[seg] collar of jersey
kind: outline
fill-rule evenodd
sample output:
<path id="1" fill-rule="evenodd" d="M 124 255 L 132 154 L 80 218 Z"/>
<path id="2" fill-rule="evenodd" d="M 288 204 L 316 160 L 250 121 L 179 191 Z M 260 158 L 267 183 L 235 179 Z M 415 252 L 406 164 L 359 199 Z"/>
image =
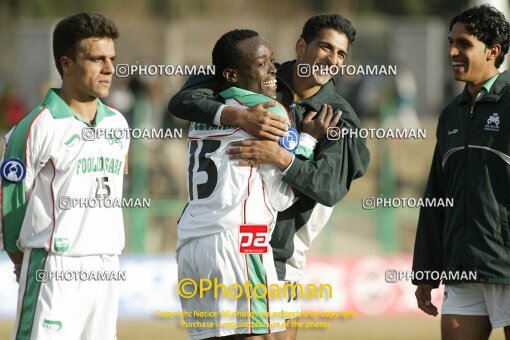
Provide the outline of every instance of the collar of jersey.
<path id="1" fill-rule="evenodd" d="M 233 86 L 219 93 L 219 95 L 225 99 L 227 99 L 249 95 L 258 95 L 269 97 L 263 94 L 258 93 L 247 90 Z"/>
<path id="2" fill-rule="evenodd" d="M 112 111 L 98 99 L 98 105 L 94 121 L 92 125 L 86 121 L 80 116 L 73 112 L 67 104 L 59 95 L 60 89 L 52 88 L 47 93 L 44 100 L 44 104 L 49 110 L 53 117 L 56 119 L 68 118 L 73 117 L 81 121 L 89 126 L 97 126 L 100 122 L 105 116 L 113 116 L 115 113 Z"/>
<path id="3" fill-rule="evenodd" d="M 482 88 L 484 88 L 487 93 L 489 93 L 493 85 L 497 79 L 500 75 L 500 73 L 497 73 L 497 74 L 490 78 L 486 81 L 484 83 L 482 86 Z"/>
<path id="4" fill-rule="evenodd" d="M 230 99 L 232 98 L 241 104 L 249 106 L 254 104 L 254 102 L 259 102 L 263 97 L 262 101 L 275 103 L 275 106 L 267 108 L 269 111 L 287 119 L 289 126 L 292 126 L 291 123 L 290 115 L 285 107 L 279 102 L 273 98 L 264 94 L 259 93 L 236 87 L 231 87 L 218 94 L 225 99 Z M 254 96 L 258 99 L 256 101 Z"/>

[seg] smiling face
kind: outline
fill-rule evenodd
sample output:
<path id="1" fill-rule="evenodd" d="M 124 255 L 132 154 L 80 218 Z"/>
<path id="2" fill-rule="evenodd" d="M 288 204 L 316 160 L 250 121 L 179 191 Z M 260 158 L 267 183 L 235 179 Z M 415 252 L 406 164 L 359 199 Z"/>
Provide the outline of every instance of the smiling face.
<path id="1" fill-rule="evenodd" d="M 454 24 L 448 37 L 449 45 L 449 57 L 452 63 L 453 76 L 455 80 L 466 82 L 469 85 L 477 85 L 481 84 L 495 74 L 498 71 L 494 64 L 496 58 L 500 51 L 500 45 L 489 48 L 475 36 L 466 31 L 464 23 L 458 22 Z"/>
<path id="2" fill-rule="evenodd" d="M 241 66 L 237 69 L 225 69 L 224 75 L 228 82 L 236 86 L 253 92 L 262 93 L 268 96 L 276 97 L 276 69 L 273 63 L 273 53 L 270 44 L 263 38 L 259 36 L 255 36 L 241 41 L 236 45 L 243 57 L 240 61 Z"/>
<path id="3" fill-rule="evenodd" d="M 81 101 L 88 101 L 108 96 L 109 90 L 114 72 L 113 60 L 115 59 L 115 51 L 113 39 L 107 38 L 98 38 L 95 37 L 83 39 L 76 44 L 76 50 L 74 58 L 63 56 L 61 62 L 63 73 L 63 82 L 72 89 L 75 98 Z"/>
<path id="4" fill-rule="evenodd" d="M 308 43 L 301 37 L 296 44 L 297 64 L 304 64 L 321 66 L 321 69 L 327 69 L 327 67 L 335 65 L 339 66 L 343 64 L 347 55 L 349 44 L 347 36 L 343 33 L 341 33 L 334 29 L 328 28 L 324 28 L 313 40 Z M 323 74 L 320 72 L 312 72 L 309 77 L 305 78 L 314 86 L 321 86 L 325 84 L 330 80 L 332 76 L 328 74 Z"/>

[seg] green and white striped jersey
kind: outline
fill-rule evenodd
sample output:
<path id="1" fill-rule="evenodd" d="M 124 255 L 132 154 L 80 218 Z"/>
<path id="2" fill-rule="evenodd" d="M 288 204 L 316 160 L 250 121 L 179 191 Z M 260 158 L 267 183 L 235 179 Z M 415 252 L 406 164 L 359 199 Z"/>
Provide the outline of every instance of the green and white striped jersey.
<path id="1" fill-rule="evenodd" d="M 1 210 L 2 224 L 0 236 L 0 246 L 9 253 L 28 248 L 44 248 L 47 252 L 70 256 L 79 256 L 99 254 L 120 254 L 124 246 L 124 227 L 121 207 L 97 207 L 93 208 L 82 205 L 72 208 L 65 205 L 72 199 L 122 199 L 123 178 L 129 144 L 129 137 L 127 133 L 121 138 L 107 138 L 101 135 L 98 139 L 84 138 L 83 129 L 128 129 L 127 122 L 121 113 L 106 106 L 98 100 L 98 106 L 93 126 L 74 113 L 66 103 L 60 98 L 58 89 L 50 89 L 43 102 L 15 126 L 4 138 L 6 145 L 4 159 L 17 158 L 26 166 L 26 178 L 20 182 L 9 182 L 2 176 Z"/>

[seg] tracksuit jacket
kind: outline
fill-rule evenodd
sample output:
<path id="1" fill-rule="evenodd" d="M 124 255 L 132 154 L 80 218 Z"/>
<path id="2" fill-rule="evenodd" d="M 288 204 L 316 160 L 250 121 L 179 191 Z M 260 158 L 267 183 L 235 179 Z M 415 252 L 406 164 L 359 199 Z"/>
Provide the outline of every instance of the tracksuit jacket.
<path id="1" fill-rule="evenodd" d="M 444 109 L 439 119 L 437 130 L 437 141 L 425 194 L 426 198 L 453 199 L 453 207 L 421 208 L 416 237 L 413 264 L 413 271 L 476 272 L 476 279 L 468 282 L 479 282 L 499 284 L 510 284 L 510 222 L 509 218 L 510 206 L 510 73 L 506 71 L 499 75 L 488 91 L 484 88 L 472 104 L 466 88 Z M 413 280 L 413 284 L 431 284 L 436 288 L 441 281 L 428 279 Z M 444 281 L 448 284 L 467 282 L 464 278 L 452 276 L 452 279 Z"/>

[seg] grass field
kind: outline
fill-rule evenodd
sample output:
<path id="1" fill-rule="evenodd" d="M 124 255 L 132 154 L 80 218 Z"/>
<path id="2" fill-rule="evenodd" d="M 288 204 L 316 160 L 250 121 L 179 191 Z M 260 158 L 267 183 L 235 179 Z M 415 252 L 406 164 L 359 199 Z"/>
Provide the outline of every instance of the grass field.
<path id="1" fill-rule="evenodd" d="M 358 340 L 429 340 L 440 339 L 439 318 L 406 317 L 365 318 L 361 317 L 356 319 L 333 322 L 330 328 L 309 330 L 301 329 L 298 335 L 298 340 L 324 340 L 335 339 Z M 181 328 L 173 321 L 140 321 L 124 320 L 118 322 L 118 340 L 182 340 L 187 339 L 187 331 Z M 9 339 L 12 326 L 12 322 L 0 321 L 0 339 Z M 493 332 L 490 340 L 504 340 L 503 330 L 499 329 Z"/>

